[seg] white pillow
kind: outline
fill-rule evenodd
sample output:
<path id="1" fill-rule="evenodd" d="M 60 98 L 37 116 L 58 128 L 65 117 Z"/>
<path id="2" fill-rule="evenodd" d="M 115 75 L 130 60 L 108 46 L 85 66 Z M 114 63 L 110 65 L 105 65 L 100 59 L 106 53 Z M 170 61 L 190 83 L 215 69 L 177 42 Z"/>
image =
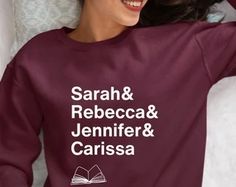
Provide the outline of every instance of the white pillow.
<path id="1" fill-rule="evenodd" d="M 10 59 L 10 49 L 12 44 L 15 37 L 14 27 L 14 23 L 13 14 L 11 6 L 11 1 L 1 0 L 0 1 L 0 81 L 7 63 Z"/>
<path id="2" fill-rule="evenodd" d="M 223 22 L 236 21 L 236 11 L 234 7 L 226 0 L 225 0 L 221 3 L 216 3 L 216 9 L 220 10 L 221 11 L 225 14 L 225 18 L 224 18 Z"/>
<path id="3" fill-rule="evenodd" d="M 16 22 L 16 40 L 14 45 L 12 49 L 12 56 L 14 56 L 18 49 L 30 39 L 37 34 L 42 32 L 63 26 L 75 27 L 79 20 L 80 11 L 79 0 L 13 0 L 13 6 Z"/>

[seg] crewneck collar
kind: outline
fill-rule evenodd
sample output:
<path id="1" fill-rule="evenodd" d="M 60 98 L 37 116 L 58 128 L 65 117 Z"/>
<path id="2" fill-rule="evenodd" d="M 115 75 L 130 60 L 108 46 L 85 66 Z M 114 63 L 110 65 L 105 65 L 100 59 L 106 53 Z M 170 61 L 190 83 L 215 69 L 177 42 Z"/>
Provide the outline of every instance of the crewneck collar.
<path id="1" fill-rule="evenodd" d="M 69 33 L 75 30 L 75 28 L 71 28 L 66 26 L 64 26 L 59 29 L 58 30 L 58 36 L 63 43 L 68 46 L 73 48 L 80 49 L 87 49 L 99 47 L 113 45 L 117 44 L 126 40 L 127 38 L 127 37 L 135 27 L 128 27 L 123 31 L 114 37 L 107 39 L 99 41 L 93 42 L 84 42 L 78 41 L 73 39 L 68 36 Z"/>

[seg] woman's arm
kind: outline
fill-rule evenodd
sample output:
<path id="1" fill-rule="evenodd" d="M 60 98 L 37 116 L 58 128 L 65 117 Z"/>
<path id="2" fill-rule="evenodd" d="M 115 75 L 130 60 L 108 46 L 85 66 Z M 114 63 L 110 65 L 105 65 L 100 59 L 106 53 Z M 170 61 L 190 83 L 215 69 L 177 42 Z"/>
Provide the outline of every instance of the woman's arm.
<path id="1" fill-rule="evenodd" d="M 40 109 L 33 93 L 30 89 L 30 86 L 23 75 L 22 68 L 17 66 L 17 61 L 20 60 L 16 57 L 7 65 L 0 84 L 0 187 L 31 187 L 33 180 L 32 164 L 39 154 L 41 150 L 41 143 L 38 137 L 40 130 L 40 125 L 42 121 L 42 117 Z"/>
<path id="2" fill-rule="evenodd" d="M 198 22 L 199 26 L 195 36 L 196 36 L 196 40 L 202 52 L 202 58 L 204 63 L 210 79 L 213 84 L 225 77 L 236 76 L 236 22 L 218 23 L 212 23 L 212 24 L 205 22 Z"/>
<path id="3" fill-rule="evenodd" d="M 210 25 L 202 23 L 202 30 L 196 34 L 196 38 L 199 44 L 201 49 L 202 49 L 203 59 L 206 65 L 206 67 L 213 84 L 222 78 L 232 76 L 236 76 L 236 21 L 220 24 L 217 23 Z M 228 0 L 229 3 L 236 9 L 236 0 Z"/>

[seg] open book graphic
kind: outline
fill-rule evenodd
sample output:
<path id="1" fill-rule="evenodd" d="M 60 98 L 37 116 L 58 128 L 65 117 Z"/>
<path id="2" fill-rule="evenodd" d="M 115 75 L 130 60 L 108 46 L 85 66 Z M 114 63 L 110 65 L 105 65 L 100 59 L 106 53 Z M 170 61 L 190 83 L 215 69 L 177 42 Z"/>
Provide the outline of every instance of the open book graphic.
<path id="1" fill-rule="evenodd" d="M 102 183 L 107 182 L 105 177 L 101 170 L 98 166 L 97 164 L 92 167 L 92 168 L 88 170 L 80 166 L 77 167 L 74 174 L 72 179 L 71 181 L 71 185 L 82 185 L 96 183 Z"/>

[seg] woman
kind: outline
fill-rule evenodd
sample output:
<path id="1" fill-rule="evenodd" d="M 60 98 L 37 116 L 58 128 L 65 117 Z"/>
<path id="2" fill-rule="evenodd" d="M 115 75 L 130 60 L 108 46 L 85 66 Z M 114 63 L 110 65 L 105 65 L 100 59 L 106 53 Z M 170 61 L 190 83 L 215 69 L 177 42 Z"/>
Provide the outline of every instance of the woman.
<path id="1" fill-rule="evenodd" d="M 200 187 L 202 182 L 206 134 L 206 104 L 208 92 L 213 84 L 222 78 L 236 75 L 236 22 L 222 24 L 218 23 L 212 24 L 199 20 L 203 19 L 208 7 L 212 3 L 205 5 L 200 1 L 167 1 L 166 5 L 148 0 L 84 0 L 79 26 L 75 29 L 65 27 L 42 33 L 30 40 L 17 54 L 7 66 L 0 85 L 0 181 L 1 187 L 10 187 L 14 186 L 27 187 L 31 186 L 33 178 L 31 165 L 41 151 L 41 144 L 38 137 L 41 128 L 44 133 L 45 155 L 48 172 L 48 176 L 44 187 L 63 187 L 84 185 L 114 187 Z M 172 16 L 168 17 L 156 18 L 154 10 L 167 8 Z"/>

